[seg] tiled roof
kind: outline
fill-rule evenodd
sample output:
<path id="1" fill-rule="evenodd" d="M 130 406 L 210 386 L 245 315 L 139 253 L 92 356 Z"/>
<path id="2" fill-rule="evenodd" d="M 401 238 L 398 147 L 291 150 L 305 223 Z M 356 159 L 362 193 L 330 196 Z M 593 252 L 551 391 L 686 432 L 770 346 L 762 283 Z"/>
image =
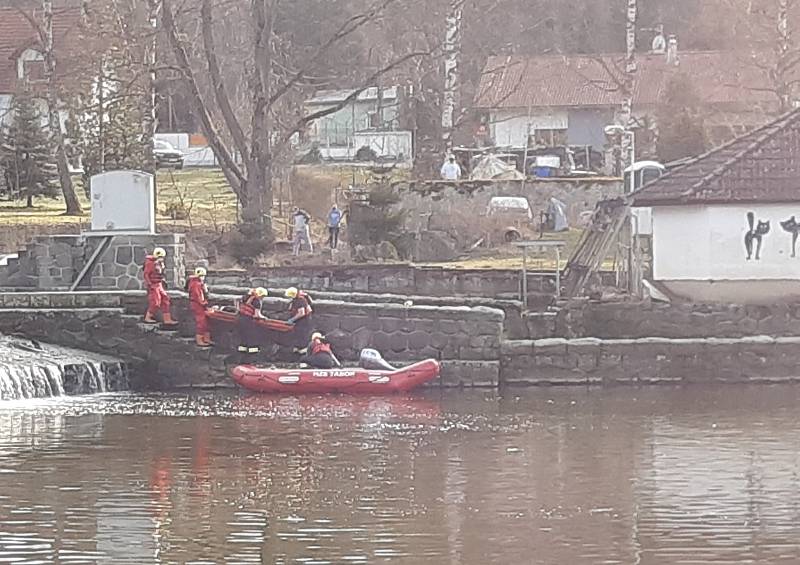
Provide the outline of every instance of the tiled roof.
<path id="1" fill-rule="evenodd" d="M 37 32 L 19 8 L 9 7 L 0 7 L 0 94 L 14 92 L 16 88 L 16 60 L 20 53 L 28 48 L 35 48 L 40 49 L 40 42 Z M 58 49 L 65 43 L 64 39 L 74 32 L 80 17 L 80 10 L 75 8 L 55 8 L 53 12 L 54 49 Z M 37 21 L 41 21 L 41 10 L 35 10 L 28 13 Z"/>
<path id="2" fill-rule="evenodd" d="M 633 195 L 635 206 L 754 202 L 800 202 L 800 110 L 795 110 L 770 123 L 705 154 L 691 160 L 641 188 Z"/>
<path id="3" fill-rule="evenodd" d="M 619 87 L 624 67 L 624 55 L 566 55 L 490 57 L 484 69 L 475 102 L 476 108 L 577 107 L 602 106 L 616 106 L 623 103 Z M 756 55 L 733 52 L 703 51 L 684 51 L 679 54 L 679 65 L 668 64 L 664 54 L 638 55 L 633 105 L 653 105 L 658 103 L 671 78 L 681 74 L 689 77 L 702 101 L 711 104 L 760 104 L 775 105 L 776 96 L 766 89 L 752 87 L 769 84 L 768 76 L 762 65 L 757 64 Z"/>

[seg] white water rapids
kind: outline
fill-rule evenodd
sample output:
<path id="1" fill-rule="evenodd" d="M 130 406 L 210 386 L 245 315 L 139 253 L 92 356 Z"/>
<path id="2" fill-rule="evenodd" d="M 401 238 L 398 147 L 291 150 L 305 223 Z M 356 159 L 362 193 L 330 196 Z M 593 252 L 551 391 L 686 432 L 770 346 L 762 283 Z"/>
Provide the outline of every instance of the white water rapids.
<path id="1" fill-rule="evenodd" d="M 111 357 L 51 345 L 21 338 L 0 335 L 0 400 L 8 400 L 70 395 L 76 395 L 126 390 L 129 388 L 127 367 L 124 363 Z"/>

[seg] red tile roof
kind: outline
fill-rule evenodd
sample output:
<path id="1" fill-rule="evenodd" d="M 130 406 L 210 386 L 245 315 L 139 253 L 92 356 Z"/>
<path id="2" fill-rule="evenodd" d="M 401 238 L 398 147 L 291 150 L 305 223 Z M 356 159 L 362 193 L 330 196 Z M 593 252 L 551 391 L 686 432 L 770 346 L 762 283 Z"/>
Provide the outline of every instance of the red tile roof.
<path id="1" fill-rule="evenodd" d="M 692 160 L 649 183 L 633 194 L 635 206 L 646 206 L 752 202 L 800 202 L 800 110 L 795 110 L 772 122 Z"/>
<path id="2" fill-rule="evenodd" d="M 548 55 L 544 56 L 490 57 L 484 69 L 475 102 L 476 108 L 572 107 L 617 106 L 622 102 L 619 86 L 624 68 L 624 55 Z M 634 105 L 653 105 L 657 103 L 672 77 L 680 73 L 688 76 L 697 89 L 697 95 L 707 104 L 761 104 L 775 106 L 777 97 L 762 86 L 769 84 L 768 75 L 763 66 L 757 64 L 755 56 L 732 52 L 702 51 L 684 51 L 679 54 L 679 66 L 667 64 L 666 55 L 656 54 L 638 55 L 634 99 Z"/>
<path id="3" fill-rule="evenodd" d="M 36 30 L 19 8 L 7 7 L 0 7 L 0 94 L 14 93 L 16 86 L 17 73 L 16 66 L 16 61 L 19 55 L 27 48 L 41 49 L 41 43 Z M 65 39 L 74 33 L 78 33 L 76 29 L 80 19 L 80 9 L 71 8 L 54 8 L 53 15 L 54 45 L 56 50 L 64 47 Z M 41 23 L 42 17 L 41 9 L 26 12 L 36 21 Z"/>

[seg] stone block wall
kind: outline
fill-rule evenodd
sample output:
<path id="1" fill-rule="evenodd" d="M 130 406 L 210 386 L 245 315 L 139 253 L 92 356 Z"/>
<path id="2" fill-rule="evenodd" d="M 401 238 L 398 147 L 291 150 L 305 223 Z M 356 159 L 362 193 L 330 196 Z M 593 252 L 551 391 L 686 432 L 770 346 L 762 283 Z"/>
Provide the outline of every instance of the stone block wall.
<path id="1" fill-rule="evenodd" d="M 796 363 L 800 352 L 800 337 L 787 337 L 751 336 L 739 338 L 691 338 L 677 339 L 663 338 L 613 339 L 605 340 L 594 338 L 526 340 L 508 341 L 503 344 L 501 369 L 504 385 L 601 384 L 716 383 L 722 382 L 741 383 L 800 381 L 800 366 Z"/>
<path id="2" fill-rule="evenodd" d="M 0 287 L 48 289 L 68 289 L 74 282 L 97 248 L 103 244 L 104 237 L 84 235 L 57 235 L 36 237 L 19 255 L 19 259 L 9 261 L 9 266 L 0 267 Z M 171 288 L 182 287 L 186 268 L 184 263 L 185 239 L 183 235 L 173 234 L 158 235 L 115 235 L 107 248 L 101 254 L 91 272 L 87 274 L 79 288 L 103 290 L 130 290 L 143 288 L 141 270 L 145 255 L 155 247 L 164 247 L 167 251 L 167 283 Z"/>
<path id="3" fill-rule="evenodd" d="M 597 337 L 611 339 L 654 337 L 676 338 L 699 337 L 742 337 L 755 335 L 790 336 L 800 335 L 800 304 L 776 303 L 768 305 L 682 304 L 666 304 L 647 301 L 637 302 L 611 302 L 601 303 L 582 300 L 566 304 L 558 314 L 553 335 L 564 337 Z"/>
<path id="4" fill-rule="evenodd" d="M 207 387 L 234 386 L 227 376 L 228 366 L 242 362 L 235 352 L 235 327 L 215 324 L 212 332 L 219 346 L 209 351 L 197 349 L 192 338 L 194 330 L 185 293 L 173 293 L 175 315 L 182 323 L 179 333 L 166 333 L 140 323 L 147 299 L 143 292 L 26 293 L 0 293 L 0 333 L 19 333 L 28 337 L 87 350 L 114 354 L 121 358 L 137 362 L 145 374 L 155 378 L 149 383 L 157 388 L 184 386 Z M 395 304 L 377 303 L 351 304 L 335 301 L 316 300 L 315 305 L 315 327 L 328 334 L 341 360 L 356 361 L 361 347 L 378 348 L 390 362 L 405 363 L 432 356 L 442 362 L 442 372 L 438 386 L 499 386 L 500 347 L 504 317 L 503 311 L 484 307 L 452 307 L 418 306 L 408 308 Z M 284 311 L 288 304 L 286 300 L 269 299 L 266 306 L 267 311 Z M 212 300 L 222 304 L 231 304 L 234 296 L 212 295 Z M 285 350 L 262 360 L 295 359 Z"/>
<path id="5" fill-rule="evenodd" d="M 542 211 L 546 210 L 550 197 L 555 197 L 566 204 L 568 218 L 571 225 L 577 225 L 583 212 L 593 211 L 600 200 L 620 197 L 623 193 L 623 182 L 618 179 L 534 179 L 523 181 L 463 181 L 457 182 L 435 181 L 402 181 L 393 185 L 401 200 L 398 207 L 409 212 L 406 218 L 406 232 L 417 233 L 430 230 L 446 232 L 460 240 L 465 240 L 465 234 L 475 234 L 475 219 L 486 212 L 490 199 L 494 197 L 510 196 L 526 198 L 535 217 Z"/>
<path id="6" fill-rule="evenodd" d="M 276 267 L 251 271 L 233 269 L 225 270 L 211 270 L 207 279 L 210 286 L 218 286 L 283 288 L 294 286 L 312 291 L 351 292 L 436 297 L 477 297 L 487 299 L 519 299 L 520 271 L 513 269 L 454 269 L 431 267 L 421 267 L 408 264 L 388 265 L 304 266 Z M 539 294 L 553 296 L 555 288 L 555 273 L 528 273 L 529 294 L 533 297 Z"/>

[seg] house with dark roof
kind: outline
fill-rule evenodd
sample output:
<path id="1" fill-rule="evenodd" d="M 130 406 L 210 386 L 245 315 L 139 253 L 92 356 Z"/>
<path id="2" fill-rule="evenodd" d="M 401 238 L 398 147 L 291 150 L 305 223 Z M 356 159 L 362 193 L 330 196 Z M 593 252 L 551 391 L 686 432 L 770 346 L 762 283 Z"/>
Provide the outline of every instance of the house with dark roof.
<path id="1" fill-rule="evenodd" d="M 614 122 L 623 101 L 622 85 L 625 56 L 621 54 L 596 55 L 493 56 L 488 59 L 483 71 L 474 103 L 475 108 L 488 120 L 493 145 L 519 148 L 529 147 L 586 146 L 601 152 L 606 142 L 604 128 Z M 633 93 L 633 114 L 642 127 L 649 123 L 672 81 L 681 78 L 690 81 L 702 106 L 705 125 L 710 142 L 717 143 L 762 124 L 777 112 L 779 98 L 765 86 L 771 84 L 766 66 L 757 61 L 754 54 L 714 51 L 670 51 L 666 53 L 638 54 Z"/>
<path id="2" fill-rule="evenodd" d="M 675 294 L 696 301 L 719 301 L 737 303 L 773 302 L 800 298 L 800 117 L 800 110 L 795 110 L 720 147 L 688 161 L 633 193 L 633 206 L 650 208 L 652 212 L 653 279 Z"/>
<path id="3" fill-rule="evenodd" d="M 15 7 L 0 7 L 0 124 L 7 118 L 13 96 L 18 90 L 24 80 L 33 85 L 44 82 L 44 56 L 42 42 L 35 24 L 42 21 L 41 10 Z M 54 8 L 53 19 L 54 48 L 57 54 L 57 72 L 63 71 L 69 60 L 67 47 L 71 44 L 69 40 L 76 32 L 80 17 L 80 8 L 63 6 Z"/>

